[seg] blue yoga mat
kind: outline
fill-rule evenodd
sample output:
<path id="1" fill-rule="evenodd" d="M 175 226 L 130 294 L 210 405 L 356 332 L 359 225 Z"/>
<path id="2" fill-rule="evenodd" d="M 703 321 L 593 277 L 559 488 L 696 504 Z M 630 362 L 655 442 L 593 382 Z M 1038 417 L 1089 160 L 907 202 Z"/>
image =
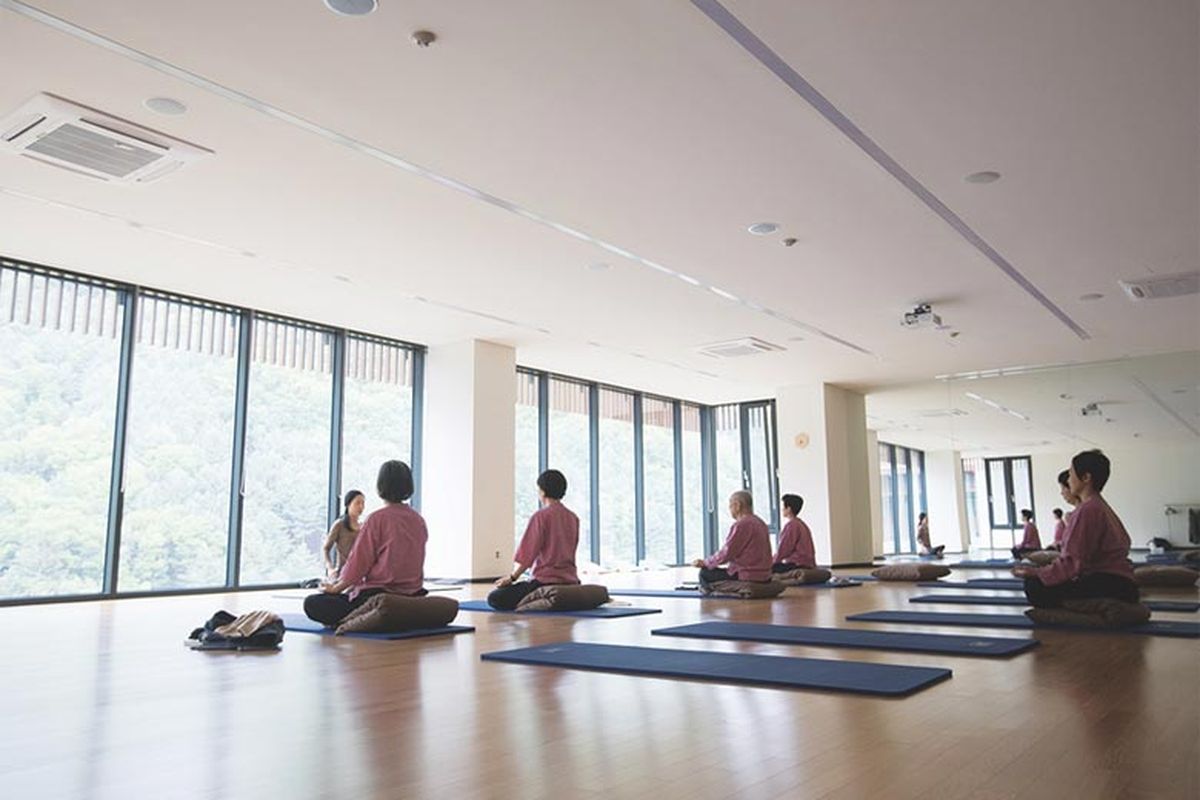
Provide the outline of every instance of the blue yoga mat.
<path id="1" fill-rule="evenodd" d="M 619 606 L 613 607 L 603 606 L 592 609 L 572 611 L 532 611 L 528 612 L 504 611 L 492 608 L 483 600 L 460 601 L 460 611 L 484 612 L 514 614 L 522 616 L 559 616 L 601 618 L 615 618 L 660 613 L 662 609 L 627 607 Z"/>
<path id="2" fill-rule="evenodd" d="M 891 632 L 835 628 L 723 622 L 704 622 L 695 624 L 653 630 L 651 634 L 693 638 L 868 649 L 976 656 L 1008 656 L 1024 652 L 1040 644 L 1036 639 Z"/>
<path id="3" fill-rule="evenodd" d="M 960 582 L 940 580 L 934 581 L 924 581 L 916 583 L 917 587 L 932 588 L 944 588 L 971 591 L 1023 591 L 1023 585 L 1022 581 L 1010 582 L 999 580 L 992 581 L 980 579 L 975 579 L 967 582 Z"/>
<path id="4" fill-rule="evenodd" d="M 394 640 L 418 638 L 472 632 L 476 631 L 473 626 L 450 625 L 442 627 L 421 629 L 390 633 L 368 633 L 360 632 L 344 634 L 342 638 L 352 638 L 382 640 Z M 334 636 L 334 630 L 299 614 L 281 614 L 286 631 Z"/>
<path id="5" fill-rule="evenodd" d="M 1012 588 L 1018 588 L 1023 589 L 1024 583 L 1024 579 L 1013 577 L 994 577 L 992 578 L 968 578 L 966 583 L 981 585 L 1008 586 Z"/>
<path id="6" fill-rule="evenodd" d="M 609 595 L 616 596 L 667 597 L 688 599 L 737 600 L 764 600 L 778 599 L 783 594 L 768 598 L 745 598 L 728 595 L 703 595 L 698 590 L 650 589 L 609 589 Z M 863 585 L 859 583 L 825 583 L 823 584 L 809 584 L 797 586 L 789 586 L 788 589 L 832 589 L 853 587 Z"/>
<path id="7" fill-rule="evenodd" d="M 909 602 L 920 603 L 937 603 L 967 605 L 984 605 L 1029 606 L 1027 599 L 1023 596 L 1009 596 L 991 597 L 975 595 L 933 594 L 913 597 L 909 598 Z M 1142 603 L 1152 611 L 1190 613 L 1200 611 L 1200 602 L 1142 600 Z"/>
<path id="8" fill-rule="evenodd" d="M 1138 626 L 1122 628 L 1094 628 L 1078 626 L 1038 625 L 1024 615 L 1002 614 L 986 614 L 883 610 L 850 615 L 846 619 L 851 621 L 900 623 L 924 625 L 943 625 L 1029 629 L 1058 629 L 1102 633 L 1118 633 L 1152 635 L 1185 638 L 1200 638 L 1200 623 L 1184 622 L 1152 621 Z"/>
<path id="9" fill-rule="evenodd" d="M 1008 568 L 1016 566 L 1020 563 L 1011 559 L 998 559 L 994 560 L 964 560 L 945 564 L 952 568 L 986 568 L 999 569 Z"/>
<path id="10" fill-rule="evenodd" d="M 949 669 L 887 665 L 860 662 L 627 646 L 573 642 L 560 643 L 482 654 L 482 660 L 583 669 L 632 674 L 699 679 L 744 684 L 756 684 L 805 689 L 817 689 L 886 696 L 904 696 L 951 677 Z"/>

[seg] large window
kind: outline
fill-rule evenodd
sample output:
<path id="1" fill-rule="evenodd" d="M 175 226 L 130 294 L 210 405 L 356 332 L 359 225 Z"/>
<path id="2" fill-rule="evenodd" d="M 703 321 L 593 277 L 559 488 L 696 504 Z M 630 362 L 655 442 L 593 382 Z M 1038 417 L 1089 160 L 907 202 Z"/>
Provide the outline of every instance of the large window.
<path id="1" fill-rule="evenodd" d="M 646 397 L 643 402 L 643 448 L 644 482 L 645 562 L 654 565 L 669 565 L 677 563 L 676 542 L 677 515 L 674 402 Z"/>
<path id="2" fill-rule="evenodd" d="M 515 471 L 514 526 L 515 540 L 519 542 L 531 515 L 538 510 L 539 497 L 536 481 L 540 473 L 539 404 L 539 379 L 537 375 L 521 371 L 516 374 L 517 388 L 514 463 Z"/>
<path id="3" fill-rule="evenodd" d="M 599 495 L 601 564 L 617 566 L 637 563 L 635 517 L 636 513 L 633 416 L 634 399 L 632 394 L 601 388 L 599 394 Z"/>
<path id="4" fill-rule="evenodd" d="M 719 522 L 727 518 L 726 506 L 730 494 L 745 488 L 745 474 L 743 470 L 743 456 L 739 405 L 727 405 L 713 408 L 716 455 L 716 507 L 715 512 Z"/>
<path id="5" fill-rule="evenodd" d="M 139 299 L 136 321 L 135 356 L 130 389 L 119 590 L 139 591 L 225 585 L 238 344 L 238 316 L 231 310 L 148 294 Z"/>
<path id="6" fill-rule="evenodd" d="M 696 558 L 705 556 L 705 509 L 701 423 L 701 407 L 684 403 L 681 412 L 681 436 L 684 540 L 682 563 L 687 563 Z"/>
<path id="7" fill-rule="evenodd" d="M 411 349 L 374 339 L 351 335 L 347 337 L 345 355 L 342 436 L 342 496 L 353 488 L 365 494 L 365 509 L 368 514 L 382 505 L 376 490 L 376 480 L 379 467 L 384 461 L 396 459 L 412 465 L 414 355 Z"/>
<path id="8" fill-rule="evenodd" d="M 922 451 L 881 442 L 878 447 L 881 467 L 881 500 L 884 525 L 884 553 L 913 553 L 917 551 L 916 533 L 918 516 L 925 511 L 926 488 L 925 484 L 924 455 Z M 931 526 L 935 526 L 937 521 L 930 519 Z"/>
<path id="9" fill-rule="evenodd" d="M 563 472 L 568 482 L 568 490 L 563 502 L 579 516 L 580 528 L 577 564 L 585 564 L 591 561 L 590 537 L 591 527 L 591 477 L 590 390 L 586 384 L 550 378 L 549 441 L 549 467 Z"/>
<path id="10" fill-rule="evenodd" d="M 0 264 L 0 598 L 100 593 L 103 585 L 107 520 L 124 307 L 120 291 L 106 285 L 31 273 Z"/>

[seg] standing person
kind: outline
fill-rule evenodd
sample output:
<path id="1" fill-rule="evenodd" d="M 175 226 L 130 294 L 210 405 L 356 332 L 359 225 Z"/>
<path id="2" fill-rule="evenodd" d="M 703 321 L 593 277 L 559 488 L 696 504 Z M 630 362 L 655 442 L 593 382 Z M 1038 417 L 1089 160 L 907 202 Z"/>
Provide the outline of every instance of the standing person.
<path id="1" fill-rule="evenodd" d="M 1098 450 L 1080 452 L 1073 458 L 1068 476 L 1070 492 L 1080 499 L 1080 504 L 1068 519 L 1060 557 L 1050 565 L 1040 568 L 1020 566 L 1012 570 L 1015 576 L 1024 578 L 1026 595 L 1031 605 L 1042 608 L 1057 607 L 1066 599 L 1108 598 L 1132 604 L 1139 602 L 1140 595 L 1129 560 L 1130 539 L 1120 519 L 1100 494 L 1111 474 L 1110 460 Z"/>
<path id="2" fill-rule="evenodd" d="M 781 499 L 783 516 L 787 521 L 781 532 L 777 550 L 772 567 L 772 573 L 782 573 L 802 568 L 808 569 L 815 568 L 815 550 L 810 529 L 798 516 L 804 504 L 803 498 L 794 494 L 785 494 Z"/>
<path id="3" fill-rule="evenodd" d="M 514 610 L 524 597 L 545 584 L 579 584 L 575 560 L 579 534 L 579 518 L 561 502 L 568 488 L 567 480 L 561 471 L 550 469 L 540 474 L 537 480 L 541 508 L 532 515 L 513 559 L 513 571 L 495 582 L 495 587 L 486 600 L 491 607 L 502 610 Z M 531 580 L 518 582 L 523 573 L 532 567 Z"/>
<path id="4" fill-rule="evenodd" d="M 917 538 L 919 546 L 919 554 L 925 556 L 933 556 L 937 558 L 942 558 L 945 545 L 941 545 L 932 548 L 929 529 L 928 516 L 926 512 L 920 512 L 918 517 Z"/>
<path id="5" fill-rule="evenodd" d="M 751 494 L 745 490 L 734 492 L 729 499 L 729 513 L 734 520 L 722 548 L 707 559 L 696 559 L 692 565 L 698 568 L 701 591 L 706 591 L 712 583 L 728 580 L 735 580 L 751 582 L 769 582 L 772 574 L 772 555 L 769 529 L 765 522 L 753 513 L 753 503 Z M 720 567 L 727 563 L 727 568 Z"/>
<path id="6" fill-rule="evenodd" d="M 411 596 L 422 596 L 427 593 L 423 586 L 423 566 L 428 535 L 425 520 L 405 502 L 413 495 L 414 485 L 411 470 L 404 462 L 392 460 L 381 465 L 377 480 L 377 492 L 386 505 L 371 514 L 363 525 L 337 581 L 324 587 L 321 594 L 311 595 L 305 599 L 304 608 L 308 617 L 327 626 L 333 626 L 372 596 L 383 592 Z"/>
<path id="7" fill-rule="evenodd" d="M 1014 559 L 1020 561 L 1027 553 L 1041 550 L 1040 534 L 1033 519 L 1034 515 L 1031 509 L 1022 509 L 1020 513 L 1024 521 L 1023 536 L 1022 542 L 1011 550 Z"/>
<path id="8" fill-rule="evenodd" d="M 357 490 L 350 490 L 345 494 L 342 515 L 333 524 L 322 546 L 322 553 L 328 578 L 336 579 L 340 570 L 347 560 L 360 529 L 359 521 L 365 506 L 365 498 L 362 492 Z"/>

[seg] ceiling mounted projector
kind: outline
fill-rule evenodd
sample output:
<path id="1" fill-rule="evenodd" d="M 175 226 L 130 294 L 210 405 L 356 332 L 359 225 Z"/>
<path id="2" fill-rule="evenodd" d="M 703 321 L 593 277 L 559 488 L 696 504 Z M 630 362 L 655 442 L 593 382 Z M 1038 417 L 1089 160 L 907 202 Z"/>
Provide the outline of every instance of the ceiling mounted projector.
<path id="1" fill-rule="evenodd" d="M 942 318 L 933 312 L 930 303 L 919 303 L 912 311 L 904 313 L 901 323 L 902 327 L 913 329 L 921 328 L 942 329 Z"/>

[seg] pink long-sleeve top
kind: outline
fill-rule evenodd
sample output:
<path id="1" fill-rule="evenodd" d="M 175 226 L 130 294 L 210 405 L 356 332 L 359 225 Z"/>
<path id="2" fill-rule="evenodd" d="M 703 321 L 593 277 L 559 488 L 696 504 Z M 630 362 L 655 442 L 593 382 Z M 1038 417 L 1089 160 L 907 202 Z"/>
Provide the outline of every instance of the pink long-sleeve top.
<path id="1" fill-rule="evenodd" d="M 1133 570 L 1128 558 L 1130 538 L 1119 518 L 1103 498 L 1098 495 L 1094 495 L 1076 508 L 1068 519 L 1060 556 L 1057 560 L 1033 573 L 1047 586 L 1058 585 L 1088 574 L 1100 572 L 1114 574 L 1133 580 Z"/>
<path id="2" fill-rule="evenodd" d="M 785 563 L 805 568 L 815 568 L 815 550 L 810 529 L 800 518 L 793 518 L 786 523 L 779 538 L 778 549 L 774 559 L 775 564 Z"/>
<path id="3" fill-rule="evenodd" d="M 1066 522 L 1064 519 L 1060 519 L 1056 524 L 1054 538 L 1054 542 L 1055 546 L 1061 547 L 1065 535 L 1066 527 Z"/>
<path id="4" fill-rule="evenodd" d="M 1023 539 L 1019 548 L 1041 550 L 1041 545 L 1039 531 L 1033 521 L 1029 521 L 1024 524 Z"/>
<path id="5" fill-rule="evenodd" d="M 755 515 L 749 514 L 736 520 L 733 524 L 721 549 L 703 562 L 707 568 L 715 568 L 727 563 L 728 572 L 739 580 L 750 581 L 766 581 L 771 577 L 772 553 L 769 529 L 764 521 Z"/>
<path id="6" fill-rule="evenodd" d="M 551 502 L 532 515 L 514 557 L 514 561 L 524 569 L 532 568 L 532 579 L 544 584 L 579 584 L 575 561 L 579 535 L 579 521 L 576 515 L 559 502 Z"/>
<path id="7" fill-rule="evenodd" d="M 371 514 L 363 524 L 340 574 L 341 581 L 350 585 L 350 596 L 353 600 L 364 589 L 381 589 L 389 593 L 411 595 L 423 589 L 423 567 L 428 536 L 426 525 L 421 515 L 406 504 L 389 504 Z"/>

